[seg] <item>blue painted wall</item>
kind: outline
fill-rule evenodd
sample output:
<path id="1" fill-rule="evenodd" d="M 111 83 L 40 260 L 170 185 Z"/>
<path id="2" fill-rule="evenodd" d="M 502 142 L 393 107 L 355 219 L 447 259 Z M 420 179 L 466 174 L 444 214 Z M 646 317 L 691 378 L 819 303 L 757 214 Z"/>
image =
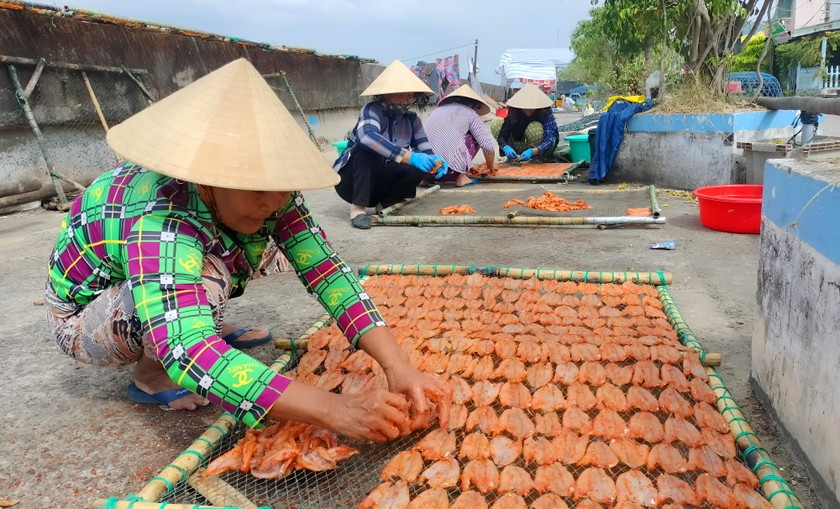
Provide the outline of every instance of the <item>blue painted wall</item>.
<path id="1" fill-rule="evenodd" d="M 639 132 L 665 132 L 682 131 L 705 132 L 709 131 L 724 132 L 731 132 L 743 130 L 761 130 L 773 128 L 790 126 L 796 115 L 796 111 L 784 110 L 770 111 L 748 112 L 728 114 L 676 114 L 668 115 L 646 114 L 637 114 L 630 119 L 627 125 L 628 131 Z"/>
<path id="2" fill-rule="evenodd" d="M 769 162 L 765 165 L 763 207 L 762 214 L 779 227 L 796 235 L 804 242 L 825 256 L 834 263 L 840 264 L 840 188 L 834 186 L 840 185 L 840 170 L 828 168 L 823 172 L 808 174 L 797 172 L 788 173 L 787 169 Z"/>

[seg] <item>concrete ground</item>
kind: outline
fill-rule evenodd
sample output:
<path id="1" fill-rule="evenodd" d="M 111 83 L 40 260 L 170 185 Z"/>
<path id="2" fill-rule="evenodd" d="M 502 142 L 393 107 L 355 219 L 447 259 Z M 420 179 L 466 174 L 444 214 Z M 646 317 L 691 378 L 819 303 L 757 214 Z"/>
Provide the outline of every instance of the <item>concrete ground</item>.
<path id="1" fill-rule="evenodd" d="M 194 412 L 164 411 L 156 407 L 131 404 L 124 392 L 131 379 L 130 369 L 107 369 L 78 364 L 61 353 L 47 332 L 43 308 L 32 304 L 41 297 L 49 253 L 63 215 L 55 212 L 37 211 L 0 218 L 0 292 L 4 306 L 0 319 L 0 391 L 4 402 L 0 435 L 0 500 L 16 501 L 19 508 L 89 507 L 94 500 L 136 492 L 208 426 L 220 412 L 213 407 Z M 722 375 L 770 453 L 807 507 L 824 507 L 813 492 L 808 472 L 749 389 L 750 346 L 756 295 L 758 235 L 728 234 L 707 229 L 700 224 L 697 205 L 683 194 L 660 190 L 659 200 L 668 223 L 662 226 L 630 227 L 603 230 L 587 227 L 376 227 L 366 232 L 350 228 L 348 207 L 331 189 L 306 193 L 309 204 L 339 253 L 354 269 L 370 263 L 440 263 L 595 270 L 661 270 L 673 272 L 672 294 L 686 321 L 709 351 L 723 353 Z M 298 336 L 321 312 L 292 274 L 283 273 L 254 281 L 244 296 L 231 304 L 228 317 L 238 323 L 271 326 L 276 336 Z M 678 244 L 675 251 L 649 250 L 650 243 L 672 239 Z M 256 354 L 265 361 L 278 356 L 268 345 Z"/>

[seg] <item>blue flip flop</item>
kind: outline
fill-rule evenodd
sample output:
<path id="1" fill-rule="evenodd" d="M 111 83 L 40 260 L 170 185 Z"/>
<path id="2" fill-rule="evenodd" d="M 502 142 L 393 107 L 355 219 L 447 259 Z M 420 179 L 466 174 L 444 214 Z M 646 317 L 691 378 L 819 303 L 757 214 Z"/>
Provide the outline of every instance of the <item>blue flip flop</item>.
<path id="1" fill-rule="evenodd" d="M 463 186 L 461 187 L 466 187 L 478 184 L 478 179 L 474 178 L 472 178 L 471 181 Z"/>
<path id="2" fill-rule="evenodd" d="M 269 331 L 266 336 L 248 341 L 235 341 L 244 334 L 252 330 L 251 326 L 238 329 L 222 337 L 221 339 L 230 345 L 238 349 L 247 349 L 256 347 L 267 343 L 273 339 L 273 334 Z"/>
<path id="3" fill-rule="evenodd" d="M 183 388 L 166 390 L 154 394 L 150 394 L 142 390 L 133 382 L 127 388 L 128 397 L 135 403 L 168 406 L 170 402 L 174 401 L 192 393 L 188 390 Z"/>

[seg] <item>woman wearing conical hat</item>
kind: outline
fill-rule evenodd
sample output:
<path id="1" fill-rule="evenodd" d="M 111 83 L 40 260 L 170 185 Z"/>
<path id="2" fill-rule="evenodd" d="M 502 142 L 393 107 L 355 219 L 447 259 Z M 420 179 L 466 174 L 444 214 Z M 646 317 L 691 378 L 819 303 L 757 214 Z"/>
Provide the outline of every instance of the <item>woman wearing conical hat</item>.
<path id="1" fill-rule="evenodd" d="M 527 83 L 507 101 L 508 115 L 505 119 L 497 118 L 491 122 L 490 130 L 494 134 L 500 148 L 500 154 L 511 160 L 527 161 L 537 156 L 542 159 L 550 158 L 559 141 L 559 135 L 557 125 L 551 109 L 553 101 L 535 85 Z"/>
<path id="2" fill-rule="evenodd" d="M 465 84 L 440 100 L 438 106 L 424 123 L 426 131 L 435 153 L 444 158 L 449 163 L 449 171 L 435 180 L 442 182 L 454 182 L 456 188 L 476 182 L 467 175 L 472 167 L 472 163 L 479 149 L 483 152 L 488 171 L 493 172 L 495 168 L 495 158 L 496 150 L 493 140 L 493 136 L 480 118 L 491 111 L 491 106 L 467 85 Z"/>
<path id="3" fill-rule="evenodd" d="M 64 220 L 50 260 L 45 297 L 49 328 L 64 353 L 81 362 L 102 366 L 136 365 L 127 394 L 132 401 L 189 410 L 213 402 L 252 428 L 267 419 L 290 418 L 323 426 L 351 438 L 375 440 L 394 439 L 406 422 L 410 401 L 416 410 L 428 411 L 430 399 L 440 399 L 446 390 L 437 381 L 415 370 L 354 274 L 330 247 L 325 235 L 308 210 L 301 191 L 333 186 L 339 180 L 256 69 L 242 58 L 216 70 L 109 130 L 107 142 L 126 162 L 100 176 L 73 204 Z M 384 368 L 390 391 L 378 390 L 358 395 L 339 395 L 283 377 L 241 350 L 243 343 L 223 340 L 224 316 L 228 300 L 243 293 L 270 238 L 276 242 L 309 292 L 315 294 L 350 342 L 368 352 Z"/>
<path id="4" fill-rule="evenodd" d="M 374 97 L 362 109 L 359 119 L 349 136 L 347 148 L 333 165 L 341 180 L 335 188 L 341 198 L 350 204 L 350 217 L 353 228 L 370 229 L 370 221 L 365 212 L 366 207 L 389 206 L 416 195 L 416 188 L 422 181 L 431 182 L 435 176 L 429 172 L 446 171 L 446 161 L 434 154 L 419 117 L 408 109 L 420 97 L 434 95 L 432 91 L 403 64 L 395 60 L 379 75 L 361 95 Z"/>

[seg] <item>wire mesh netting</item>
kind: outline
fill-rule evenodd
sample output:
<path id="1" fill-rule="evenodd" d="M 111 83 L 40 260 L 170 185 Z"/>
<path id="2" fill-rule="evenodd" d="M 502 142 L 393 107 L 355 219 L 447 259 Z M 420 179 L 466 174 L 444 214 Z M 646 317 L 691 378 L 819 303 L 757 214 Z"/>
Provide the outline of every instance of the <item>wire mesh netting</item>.
<path id="1" fill-rule="evenodd" d="M 726 75 L 729 82 L 740 82 L 742 91 L 748 94 L 754 94 L 761 83 L 761 90 L 760 95 L 767 97 L 780 97 L 783 95 L 781 86 L 777 78 L 771 74 L 762 72 L 760 79 L 756 72 L 733 72 Z"/>
<path id="2" fill-rule="evenodd" d="M 443 190 L 429 193 L 393 212 L 390 216 L 429 216 L 440 215 L 443 208 L 453 206 L 468 205 L 476 211 L 474 215 L 485 216 L 504 216 L 512 213 L 518 216 L 549 217 L 591 217 L 602 216 L 615 217 L 626 216 L 629 209 L 651 207 L 649 188 L 604 190 L 587 190 L 572 186 L 541 184 L 503 185 L 480 185 L 464 190 Z M 530 198 L 539 198 L 549 192 L 573 203 L 581 200 L 591 208 L 559 212 L 535 209 L 516 204 L 505 207 L 511 200 L 518 200 L 527 203 Z"/>
<path id="3" fill-rule="evenodd" d="M 716 397 L 698 353 L 682 345 L 654 285 L 600 284 L 489 277 L 478 274 L 440 277 L 393 275 L 374 276 L 365 281 L 365 289 L 375 301 L 416 368 L 448 380 L 454 392 L 448 427 L 419 431 L 386 444 L 353 444 L 361 453 L 324 472 L 295 471 L 280 479 L 259 479 L 236 470 L 219 475 L 222 487 L 204 489 L 201 496 L 187 484 L 169 491 L 163 502 L 227 504 L 232 490 L 256 504 L 280 507 L 658 507 L 668 503 L 697 507 L 771 507 L 759 490 L 759 479 L 739 459 L 729 424 L 715 407 Z M 327 326 L 309 336 L 292 378 L 337 391 L 350 393 L 387 385 L 382 370 L 363 351 L 353 352 L 336 326 Z M 231 449 L 242 435 L 241 430 L 226 437 L 210 460 Z M 255 453 L 267 458 L 271 449 Z M 261 462 L 249 456 L 251 466 Z"/>

